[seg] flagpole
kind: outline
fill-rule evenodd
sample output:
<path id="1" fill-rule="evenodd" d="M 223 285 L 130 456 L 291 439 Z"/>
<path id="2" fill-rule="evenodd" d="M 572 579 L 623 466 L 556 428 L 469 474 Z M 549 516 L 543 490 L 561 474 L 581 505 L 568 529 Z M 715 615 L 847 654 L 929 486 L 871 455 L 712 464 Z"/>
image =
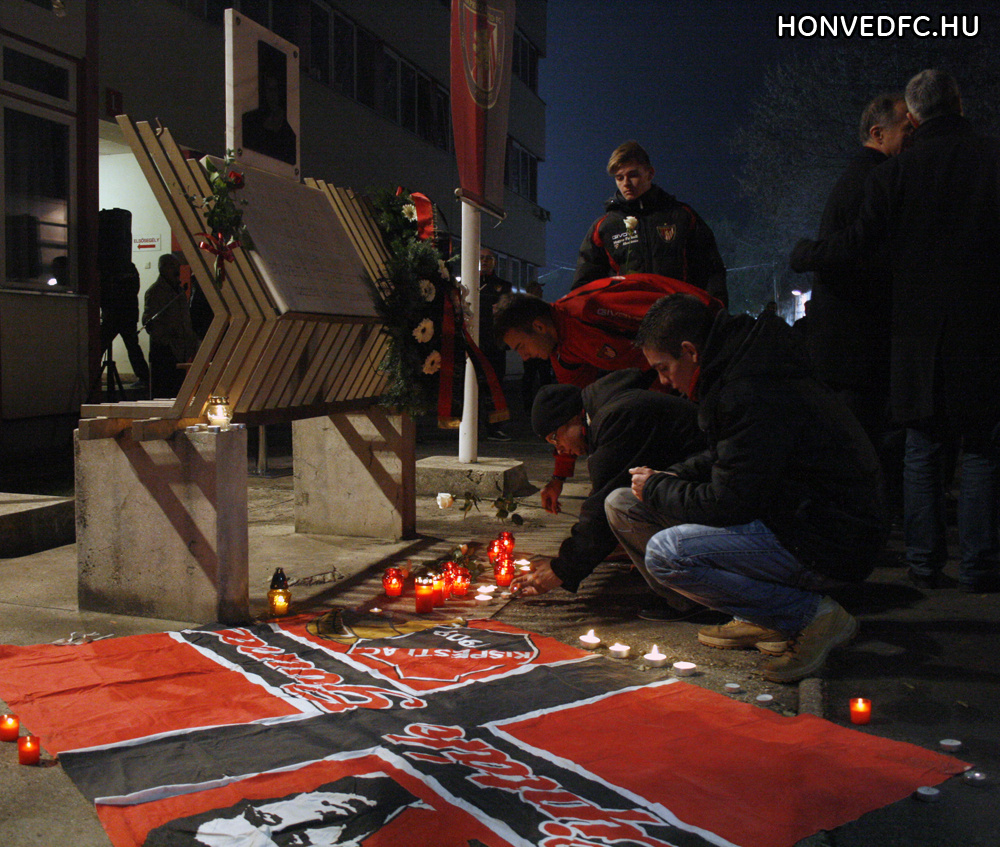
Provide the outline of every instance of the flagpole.
<path id="1" fill-rule="evenodd" d="M 475 342 L 479 344 L 479 314 L 480 306 L 479 285 L 480 273 L 479 269 L 481 234 L 481 212 L 472 204 L 463 200 L 461 224 L 461 269 L 462 283 L 468 290 L 468 301 L 470 312 L 468 330 Z M 478 458 L 478 386 L 475 370 L 467 353 L 466 359 L 463 408 L 459 432 L 459 449 L 458 460 L 462 463 L 476 463 Z"/>

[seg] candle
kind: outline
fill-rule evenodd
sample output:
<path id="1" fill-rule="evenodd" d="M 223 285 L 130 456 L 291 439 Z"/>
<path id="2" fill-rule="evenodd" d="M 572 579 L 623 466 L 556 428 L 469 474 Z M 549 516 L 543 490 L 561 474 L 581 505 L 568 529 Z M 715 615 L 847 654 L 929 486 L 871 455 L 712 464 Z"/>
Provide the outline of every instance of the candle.
<path id="1" fill-rule="evenodd" d="M 850 702 L 850 713 L 851 723 L 859 725 L 870 723 L 871 713 L 871 700 L 864 698 L 853 698 Z"/>
<path id="2" fill-rule="evenodd" d="M 490 543 L 487 549 L 487 555 L 491 565 L 495 565 L 504 549 L 498 539 Z"/>
<path id="3" fill-rule="evenodd" d="M 756 696 L 756 701 L 763 704 L 767 704 L 771 703 L 774 699 L 772 695 L 764 693 Z"/>
<path id="4" fill-rule="evenodd" d="M 515 568 L 513 563 L 509 557 L 502 555 L 495 564 L 494 569 L 494 575 L 498 586 L 503 587 L 509 586 L 513 579 L 515 572 Z"/>
<path id="5" fill-rule="evenodd" d="M 404 580 L 402 570 L 396 567 L 390 567 L 385 569 L 382 581 L 384 591 L 387 597 L 399 597 L 402 593 Z"/>
<path id="6" fill-rule="evenodd" d="M 20 764 L 25 765 L 38 765 L 40 758 L 40 743 L 38 737 L 31 735 L 26 735 L 18 739 L 18 756 Z"/>
<path id="7" fill-rule="evenodd" d="M 530 560 L 526 558 L 521 558 L 516 560 L 515 559 L 515 564 L 519 566 L 523 569 L 526 567 L 530 568 Z"/>
<path id="8" fill-rule="evenodd" d="M 738 683 L 726 683 L 725 688 L 726 692 L 730 694 L 736 694 L 742 691 L 741 685 Z"/>
<path id="9" fill-rule="evenodd" d="M 513 554 L 515 543 L 515 539 L 513 534 L 508 531 L 503 531 L 498 536 L 497 541 L 499 541 L 502 549 L 509 555 Z"/>
<path id="10" fill-rule="evenodd" d="M 586 634 L 579 637 L 582 646 L 587 649 L 592 650 L 597 648 L 601 644 L 601 639 L 595 635 L 594 629 L 590 629 Z"/>
<path id="11" fill-rule="evenodd" d="M 916 798 L 925 802 L 933 802 L 940 799 L 940 790 L 934 787 L 928 786 L 921 786 L 916 791 L 914 795 Z"/>
<path id="12" fill-rule="evenodd" d="M 434 586 L 434 578 L 430 575 L 427 575 L 416 578 L 415 583 L 415 609 L 417 614 L 425 614 L 431 612 L 434 606 L 433 598 Z"/>
<path id="13" fill-rule="evenodd" d="M 611 655 L 616 658 L 627 658 L 629 654 L 630 648 L 629 646 L 617 642 L 608 648 Z"/>
<path id="14" fill-rule="evenodd" d="M 433 579 L 432 602 L 434 606 L 444 605 L 445 599 L 445 576 L 441 573 L 435 573 L 431 575 Z"/>
<path id="15" fill-rule="evenodd" d="M 18 716 L 11 714 L 4 714 L 0 719 L 0 741 L 9 742 L 17 740 L 19 733 L 20 726 Z"/>
<path id="16" fill-rule="evenodd" d="M 477 593 L 474 599 L 477 606 L 482 606 L 489 605 L 493 599 L 491 594 Z"/>
<path id="17" fill-rule="evenodd" d="M 942 739 L 938 742 L 942 749 L 951 752 L 956 752 L 963 746 L 960 740 L 948 738 L 946 739 Z"/>
<path id="18" fill-rule="evenodd" d="M 675 675 L 679 677 L 687 677 L 693 675 L 696 670 L 696 664 L 688 661 L 678 661 L 673 664 L 672 668 Z"/>
<path id="19" fill-rule="evenodd" d="M 496 585 L 482 585 L 478 587 L 478 593 L 487 594 L 493 594 L 496 590 Z"/>
<path id="20" fill-rule="evenodd" d="M 452 582 L 451 591 L 452 597 L 461 597 L 467 594 L 471 578 L 468 568 L 461 566 L 456 566 Z"/>
<path id="21" fill-rule="evenodd" d="M 975 786 L 982 786 L 987 784 L 989 780 L 987 774 L 981 770 L 969 769 L 963 775 L 962 780 L 967 784 Z"/>
<path id="22" fill-rule="evenodd" d="M 659 652 L 657 645 L 654 645 L 651 652 L 644 655 L 643 658 L 647 664 L 653 667 L 660 667 L 664 665 L 667 659 L 666 655 Z"/>
<path id="23" fill-rule="evenodd" d="M 288 613 L 290 605 L 290 591 L 286 588 L 270 589 L 267 596 L 270 615 L 275 617 L 279 616 L 283 616 Z"/>

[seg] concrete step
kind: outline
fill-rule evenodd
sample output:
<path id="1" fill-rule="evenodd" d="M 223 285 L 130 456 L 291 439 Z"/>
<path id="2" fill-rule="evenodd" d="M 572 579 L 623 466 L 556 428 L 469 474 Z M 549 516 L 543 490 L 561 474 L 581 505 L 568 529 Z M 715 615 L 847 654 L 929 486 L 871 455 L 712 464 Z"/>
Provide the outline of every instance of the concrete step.
<path id="1" fill-rule="evenodd" d="M 73 543 L 75 539 L 75 515 L 74 498 L 43 495 L 0 493 L 0 558 L 15 558 Z"/>

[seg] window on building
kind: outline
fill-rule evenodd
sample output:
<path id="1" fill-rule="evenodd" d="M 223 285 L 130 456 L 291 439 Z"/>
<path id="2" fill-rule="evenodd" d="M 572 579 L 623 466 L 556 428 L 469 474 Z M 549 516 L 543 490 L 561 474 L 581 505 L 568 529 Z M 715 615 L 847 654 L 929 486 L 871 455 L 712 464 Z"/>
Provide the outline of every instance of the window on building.
<path id="1" fill-rule="evenodd" d="M 330 46 L 331 37 L 330 28 L 330 15 L 327 10 L 312 2 L 310 6 L 310 35 L 307 65 L 303 64 L 303 69 L 315 79 L 325 84 L 330 84 L 331 51 Z"/>
<path id="2" fill-rule="evenodd" d="M 333 78 L 334 88 L 344 95 L 353 98 L 355 94 L 355 28 L 353 23 L 340 15 L 334 15 L 334 33 Z"/>
<path id="3" fill-rule="evenodd" d="M 382 75 L 381 112 L 384 117 L 394 123 L 400 123 L 399 92 L 400 64 L 400 58 L 387 49 L 384 49 L 382 59 Z"/>
<path id="4" fill-rule="evenodd" d="M 514 192 L 533 202 L 537 202 L 537 175 L 538 159 L 513 139 L 508 138 L 507 157 L 505 175 L 505 185 Z"/>
<path id="5" fill-rule="evenodd" d="M 365 30 L 358 28 L 356 34 L 357 56 L 356 99 L 363 104 L 372 108 L 376 108 L 377 98 L 377 88 L 380 77 L 381 55 L 381 49 L 375 36 Z"/>
<path id="6" fill-rule="evenodd" d="M 417 128 L 417 73 L 414 67 L 404 61 L 400 67 L 400 125 L 412 132 L 416 132 Z"/>
<path id="7" fill-rule="evenodd" d="M 537 93 L 538 81 L 538 51 L 519 30 L 515 30 L 513 43 L 512 66 L 512 73 L 528 86 L 530 90 Z"/>

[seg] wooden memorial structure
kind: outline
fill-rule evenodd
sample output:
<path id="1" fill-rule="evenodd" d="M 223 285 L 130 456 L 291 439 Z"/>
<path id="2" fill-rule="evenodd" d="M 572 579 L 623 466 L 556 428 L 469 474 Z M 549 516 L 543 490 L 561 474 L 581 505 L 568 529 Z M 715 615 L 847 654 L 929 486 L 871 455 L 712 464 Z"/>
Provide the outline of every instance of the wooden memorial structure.
<path id="1" fill-rule="evenodd" d="M 315 179 L 300 182 L 238 164 L 245 178 L 245 220 L 257 249 L 234 249 L 231 261 L 222 261 L 200 246 L 208 227 L 202 199 L 213 195 L 204 164 L 185 157 L 168 130 L 121 116 L 117 119 L 215 316 L 175 399 L 83 405 L 77 443 L 77 524 L 80 608 L 182 620 L 240 621 L 248 617 L 246 430 L 190 431 L 204 420 L 210 397 L 227 396 L 235 422 L 252 425 L 294 420 L 294 454 L 307 453 L 308 479 L 296 472 L 296 530 L 393 538 L 413 537 L 415 529 L 414 423 L 408 416 L 389 414 L 375 405 L 386 383 L 379 367 L 388 345 L 361 276 L 383 281 L 387 251 L 364 197 Z"/>

